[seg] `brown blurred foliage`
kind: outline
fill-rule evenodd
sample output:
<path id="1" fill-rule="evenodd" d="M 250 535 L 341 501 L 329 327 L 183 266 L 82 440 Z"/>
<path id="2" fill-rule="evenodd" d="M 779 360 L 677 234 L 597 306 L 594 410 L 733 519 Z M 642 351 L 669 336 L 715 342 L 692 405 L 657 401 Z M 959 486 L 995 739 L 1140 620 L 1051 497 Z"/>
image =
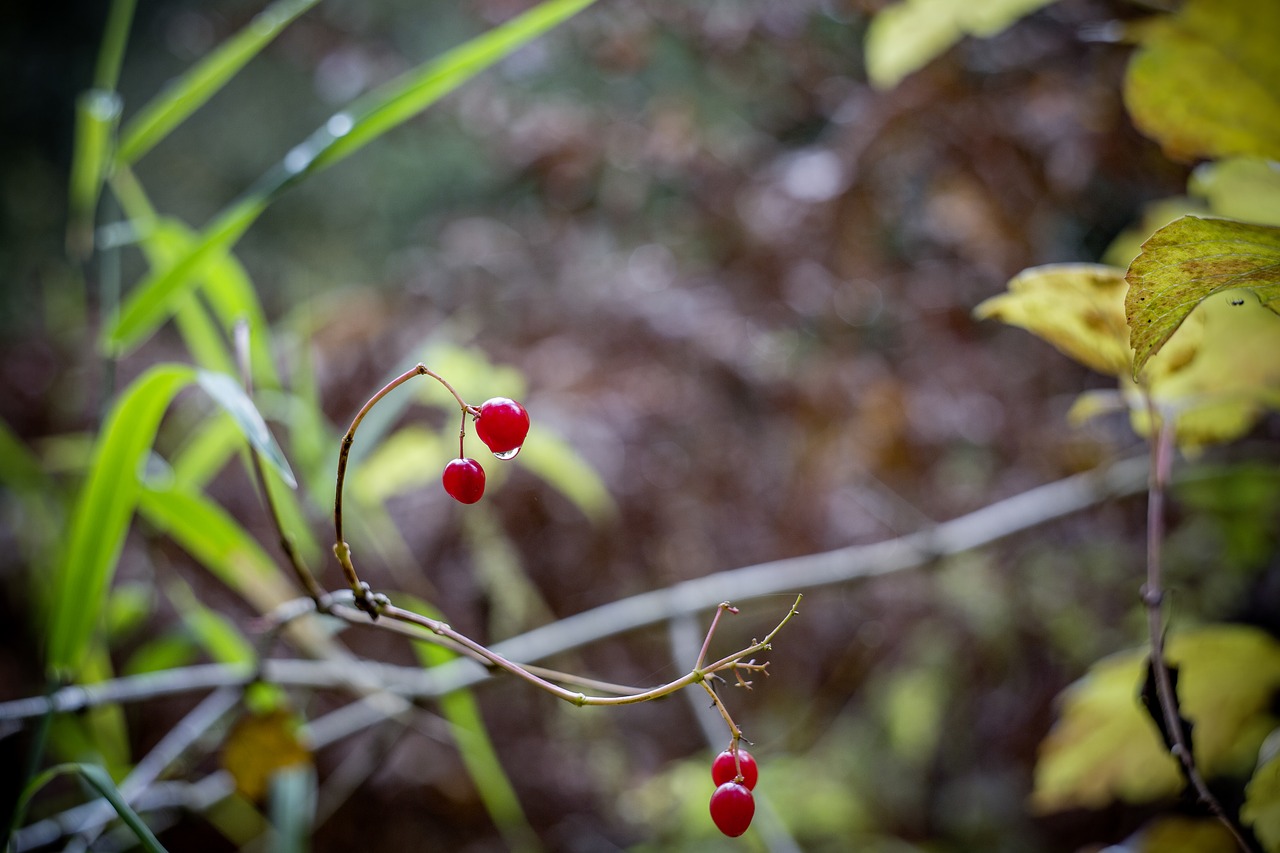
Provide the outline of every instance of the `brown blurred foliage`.
<path id="1" fill-rule="evenodd" d="M 1027 265 L 1096 258 L 1148 201 L 1182 192 L 1187 174 L 1129 126 L 1118 93 L 1129 48 L 1082 36 L 1133 7 L 1103 0 L 1064 0 L 989 41 L 966 41 L 889 93 L 869 88 L 860 62 L 861 35 L 876 4 L 850 0 L 602 2 L 371 148 L 281 199 L 238 248 L 284 340 L 305 327 L 327 416 L 342 426 L 385 375 L 407 367 L 428 335 L 453 339 L 525 374 L 534 424 L 555 427 L 599 470 L 620 509 L 613 521 L 595 526 L 545 484 L 519 472 L 489 498 L 550 618 L 714 571 L 896 536 L 1141 448 L 1120 421 L 1075 431 L 1063 419 L 1073 394 L 1104 382 L 1020 331 L 974 323 L 969 310 Z M 1145 815 L 1132 809 L 1031 819 L 1024 809 L 1036 747 L 1051 721 L 1053 696 L 1098 656 L 1143 641 L 1137 610 L 1144 506 L 1122 501 L 930 571 L 815 592 L 774 648 L 770 679 L 731 703 L 767 776 L 787 765 L 861 815 L 865 849 L 1010 850 L 1074 850 L 1086 841 L 1122 839 Z M 138 168 L 157 205 L 199 225 L 344 100 L 525 5 L 501 0 L 455 3 L 322 3 Z M 100 362 L 61 307 L 71 280 L 60 253 L 70 97 L 84 84 L 97 39 L 94 3 L 73 30 L 37 11 L 15 12 L 27 40 L 12 62 L 50 91 L 9 107 L 28 133 L 4 142 L 5 225 L 0 414 L 31 445 L 91 425 L 107 392 Z M 627 814 L 636 791 L 684 758 L 702 766 L 721 745 L 707 745 L 683 699 L 616 711 L 569 708 L 505 680 L 477 691 L 490 732 L 533 826 L 551 850 L 617 850 L 655 838 L 659 828 Z M 355 736 L 318 755 L 321 782 L 350 756 L 369 750 L 386 758 L 315 835 L 316 850 L 491 850 L 502 844 L 452 749 L 435 731 L 385 728 Z M 455 508 L 434 490 L 397 499 L 390 508 L 416 562 L 411 566 L 364 565 L 375 587 L 410 578 L 455 627 L 492 641 L 516 632 L 476 578 Z M 131 105 L 253 16 L 257 4 L 142 4 L 121 85 Z M 1171 573 L 1193 593 L 1177 601 L 1180 616 L 1255 617 L 1276 600 L 1276 555 L 1207 581 L 1187 555 L 1219 555 L 1215 516 L 1191 512 L 1175 521 Z M 561 664 L 622 683 L 656 683 L 682 671 L 657 628 L 585 650 Z M 6 698 L 40 690 L 18 552 L 0 547 L 9 596 L 0 677 Z M 179 571 L 216 610 L 250 618 L 174 549 L 131 543 L 121 576 Z M 191 705 L 181 699 L 127 708 L 135 751 L 147 748 Z M 229 469 L 213 493 L 268 542 L 249 478 Z M 789 601 L 751 601 L 720 638 L 725 647 L 768 630 Z M 163 836 L 172 849 L 223 849 L 197 816 Z M 119 365 L 118 382 L 180 349 L 169 331 Z M 413 663 L 402 644 L 378 635 L 353 635 L 352 646 L 374 658 Z M 335 696 L 298 696 L 305 717 L 338 706 Z M 799 830 L 804 849 L 851 849 Z M 91 327 L 99 272 L 87 271 Z M 784 820 L 797 795 L 777 794 Z M 141 269 L 126 258 L 125 283 Z"/>

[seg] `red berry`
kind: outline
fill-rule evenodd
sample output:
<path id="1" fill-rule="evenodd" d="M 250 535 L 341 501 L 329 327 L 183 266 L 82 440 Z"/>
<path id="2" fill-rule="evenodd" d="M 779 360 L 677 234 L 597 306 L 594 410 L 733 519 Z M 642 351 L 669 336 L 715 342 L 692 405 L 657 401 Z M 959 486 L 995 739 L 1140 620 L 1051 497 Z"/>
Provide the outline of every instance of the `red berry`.
<path id="1" fill-rule="evenodd" d="M 530 417 L 522 405 L 508 398 L 496 397 L 481 404 L 475 423 L 476 432 L 481 441 L 496 455 L 502 458 L 511 458 L 521 447 L 530 428 Z"/>
<path id="2" fill-rule="evenodd" d="M 442 477 L 442 482 L 446 492 L 461 503 L 472 504 L 481 499 L 485 486 L 485 472 L 478 462 L 469 458 L 457 458 L 446 464 Z"/>
<path id="3" fill-rule="evenodd" d="M 754 789 L 758 779 L 758 768 L 754 759 L 746 749 L 738 749 L 742 780 L 737 780 L 738 770 L 732 751 L 727 749 L 714 758 L 712 769 L 712 776 L 714 784 L 721 785 L 728 781 L 739 781 L 749 789 Z"/>
<path id="4" fill-rule="evenodd" d="M 746 786 L 730 781 L 719 785 L 710 799 L 710 813 L 713 821 L 722 833 L 730 837 L 736 837 L 742 835 L 750 825 L 755 809 L 753 794 Z"/>

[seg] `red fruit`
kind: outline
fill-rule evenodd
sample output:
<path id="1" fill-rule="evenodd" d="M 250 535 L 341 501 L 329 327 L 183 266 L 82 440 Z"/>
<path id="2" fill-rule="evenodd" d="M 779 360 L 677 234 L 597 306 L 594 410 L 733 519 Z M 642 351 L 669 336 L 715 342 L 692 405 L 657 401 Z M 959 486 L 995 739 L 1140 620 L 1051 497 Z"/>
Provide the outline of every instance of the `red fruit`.
<path id="1" fill-rule="evenodd" d="M 730 781 L 739 781 L 749 789 L 754 789 L 758 779 L 758 768 L 754 759 L 746 749 L 738 749 L 742 780 L 737 780 L 738 770 L 732 751 L 726 749 L 713 760 L 712 771 L 713 782 L 718 786 Z"/>
<path id="2" fill-rule="evenodd" d="M 457 458 L 446 464 L 442 477 L 442 482 L 446 492 L 461 503 L 472 504 L 481 499 L 485 486 L 485 472 L 478 462 L 469 458 Z"/>
<path id="3" fill-rule="evenodd" d="M 747 830 L 753 817 L 755 808 L 753 795 L 749 789 L 741 784 L 730 781 L 719 785 L 710 799 L 710 813 L 713 821 L 722 833 L 730 837 L 740 836 Z"/>
<path id="4" fill-rule="evenodd" d="M 496 455 L 502 458 L 509 458 L 517 452 L 523 443 L 530 427 L 530 417 L 522 405 L 508 398 L 497 397 L 488 400 L 481 405 L 475 423 L 476 432 L 481 441 Z"/>

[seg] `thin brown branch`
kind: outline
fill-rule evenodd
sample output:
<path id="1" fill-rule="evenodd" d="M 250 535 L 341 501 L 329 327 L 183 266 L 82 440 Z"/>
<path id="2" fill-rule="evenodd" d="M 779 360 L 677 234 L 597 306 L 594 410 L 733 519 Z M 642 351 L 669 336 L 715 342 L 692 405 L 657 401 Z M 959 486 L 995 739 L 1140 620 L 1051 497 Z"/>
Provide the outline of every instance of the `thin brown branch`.
<path id="1" fill-rule="evenodd" d="M 1232 836 L 1241 850 L 1250 853 L 1255 850 L 1242 829 L 1209 789 L 1198 769 L 1182 718 L 1176 693 L 1165 657 L 1164 638 L 1162 547 L 1165 530 L 1165 497 L 1171 476 L 1176 419 L 1159 410 L 1148 396 L 1148 411 L 1151 422 L 1151 464 L 1149 474 L 1148 501 L 1147 575 L 1141 594 L 1147 611 L 1151 648 L 1151 665 L 1160 711 L 1171 750 L 1185 777 L 1200 799 Z"/>

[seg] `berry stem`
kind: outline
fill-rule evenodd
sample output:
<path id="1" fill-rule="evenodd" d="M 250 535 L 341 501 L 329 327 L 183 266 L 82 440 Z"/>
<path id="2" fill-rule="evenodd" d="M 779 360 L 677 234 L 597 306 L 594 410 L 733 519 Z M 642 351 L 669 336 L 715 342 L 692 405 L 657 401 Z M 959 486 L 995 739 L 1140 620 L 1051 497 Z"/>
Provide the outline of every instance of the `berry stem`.
<path id="1" fill-rule="evenodd" d="M 695 669 L 701 668 L 705 659 L 707 652 L 721 615 L 726 611 L 734 614 L 738 613 L 738 609 L 732 606 L 727 600 L 718 605 L 698 656 L 695 663 Z"/>
<path id="2" fill-rule="evenodd" d="M 726 723 L 730 731 L 732 739 L 730 749 L 734 752 L 737 775 L 741 778 L 741 771 L 737 759 L 738 744 L 742 738 L 742 731 L 735 723 L 717 692 L 707 681 L 703 679 L 700 683 L 711 698 L 714 705 Z"/>
<path id="3" fill-rule="evenodd" d="M 356 414 L 341 443 L 337 469 L 334 509 L 335 542 L 334 552 L 354 593 L 359 607 L 374 616 L 376 610 L 371 609 L 368 590 L 361 582 L 350 557 L 350 549 L 343 537 L 343 492 L 348 458 L 357 428 L 374 406 L 393 390 L 416 376 L 429 376 L 441 383 L 457 401 L 465 416 L 467 412 L 476 413 L 447 381 L 420 362 L 391 381 L 371 397 Z"/>
<path id="4" fill-rule="evenodd" d="M 714 691 L 706 684 L 708 676 L 718 670 L 737 666 L 740 660 L 768 648 L 771 640 L 796 613 L 800 597 L 780 622 L 765 638 L 724 658 L 708 667 L 696 668 L 680 678 L 651 689 L 628 692 L 623 695 L 606 696 L 590 695 L 569 690 L 508 659 L 455 630 L 446 623 L 386 603 L 380 604 L 377 613 L 392 622 L 402 622 L 422 628 L 460 648 L 464 654 L 479 659 L 488 665 L 505 671 L 561 699 L 577 706 L 615 706 L 635 704 L 663 697 L 694 684 L 701 684 L 714 695 Z M 738 739 L 741 735 L 716 696 L 717 704 Z M 356 622 L 360 617 L 348 610 L 335 610 L 335 615 Z M 571 676 L 563 680 L 588 686 L 592 682 Z M 561 674 L 543 671 L 552 678 Z M 622 689 L 609 684 L 607 690 Z M 763 665 L 747 664 L 761 670 Z M 370 619 L 374 615 L 365 610 Z M 359 607 L 359 592 L 356 602 Z"/>

